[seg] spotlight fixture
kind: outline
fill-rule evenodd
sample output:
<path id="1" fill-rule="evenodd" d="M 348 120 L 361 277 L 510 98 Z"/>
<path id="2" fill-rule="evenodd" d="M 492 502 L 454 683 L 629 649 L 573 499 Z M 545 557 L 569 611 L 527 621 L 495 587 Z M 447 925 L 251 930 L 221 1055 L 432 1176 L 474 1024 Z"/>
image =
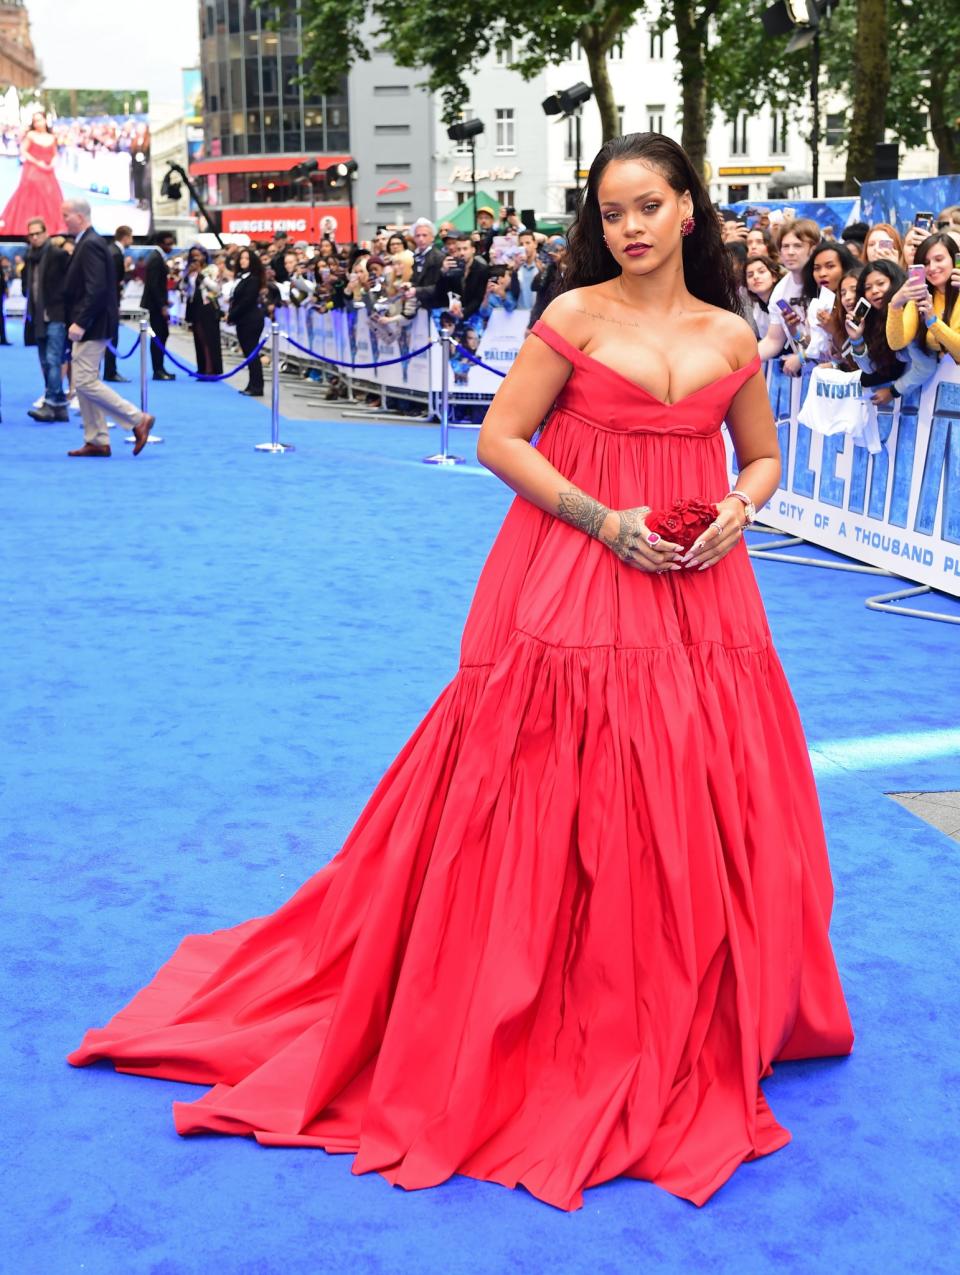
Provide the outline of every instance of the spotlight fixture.
<path id="1" fill-rule="evenodd" d="M 592 87 L 583 82 L 578 82 L 569 88 L 553 94 L 543 101 L 542 108 L 545 114 L 568 117 L 576 113 L 593 95 Z"/>
<path id="2" fill-rule="evenodd" d="M 447 135 L 450 140 L 461 142 L 469 140 L 485 132 L 485 126 L 483 120 L 478 118 L 473 118 L 455 123 L 447 128 Z"/>

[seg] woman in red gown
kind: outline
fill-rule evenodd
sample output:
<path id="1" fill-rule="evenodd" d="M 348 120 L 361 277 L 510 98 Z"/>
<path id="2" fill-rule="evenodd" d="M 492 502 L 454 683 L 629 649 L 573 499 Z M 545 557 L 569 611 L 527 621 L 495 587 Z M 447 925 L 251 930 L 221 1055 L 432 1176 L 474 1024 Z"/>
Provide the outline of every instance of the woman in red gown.
<path id="1" fill-rule="evenodd" d="M 0 231 L 6 234 L 23 234 L 30 219 L 41 218 L 50 234 L 65 233 L 61 212 L 63 197 L 54 169 L 57 151 L 55 137 L 49 129 L 45 113 L 38 111 L 33 114 L 31 125 L 21 143 L 22 170 L 19 184 L 0 216 Z"/>
<path id="2" fill-rule="evenodd" d="M 621 1175 L 647 1179 L 700 1205 L 745 1161 L 780 1148 L 789 1138 L 766 1104 L 759 1083 L 777 1060 L 849 1053 L 853 1036 L 827 933 L 833 895 L 818 804 L 801 725 L 774 649 L 741 533 L 747 514 L 773 494 L 780 476 L 775 430 L 751 331 L 740 317 L 709 196 L 681 149 L 657 133 L 611 140 L 595 159 L 570 245 L 569 289 L 551 305 L 522 350 L 484 422 L 478 455 L 518 492 L 483 571 L 463 636 L 461 668 L 382 780 L 339 855 L 274 914 L 214 934 L 188 936 L 150 984 L 103 1028 L 89 1031 L 71 1063 L 111 1058 L 118 1070 L 212 1085 L 196 1102 L 173 1104 L 177 1130 L 253 1135 L 260 1143 L 355 1153 L 354 1172 L 378 1171 L 406 1189 L 434 1185 L 457 1173 L 526 1189 L 564 1210 L 580 1206 L 584 1188 Z M 645 515 L 683 496 L 718 501 L 718 513 L 689 553 L 647 529 Z M 726 417 L 740 460 L 739 497 L 727 493 L 722 424 Z M 529 442 L 548 416 L 538 447 Z"/>

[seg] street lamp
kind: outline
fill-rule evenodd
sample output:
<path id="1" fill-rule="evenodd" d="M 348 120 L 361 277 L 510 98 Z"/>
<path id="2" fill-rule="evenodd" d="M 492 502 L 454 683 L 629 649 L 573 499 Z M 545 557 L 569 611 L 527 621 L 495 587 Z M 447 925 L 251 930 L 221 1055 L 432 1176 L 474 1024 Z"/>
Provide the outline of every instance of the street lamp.
<path id="1" fill-rule="evenodd" d="M 486 130 L 482 119 L 474 118 L 456 123 L 448 127 L 447 134 L 449 139 L 458 142 L 469 141 L 471 153 L 471 179 L 473 203 L 474 229 L 477 229 L 477 199 L 475 138 Z"/>
<path id="2" fill-rule="evenodd" d="M 542 108 L 545 114 L 559 116 L 561 120 L 575 118 L 575 143 L 576 159 L 575 180 L 577 196 L 580 190 L 581 154 L 581 118 L 583 105 L 593 97 L 593 89 L 584 82 L 578 82 L 569 88 L 553 94 L 543 101 Z"/>
<path id="3" fill-rule="evenodd" d="M 786 47 L 787 54 L 810 46 L 810 73 L 813 120 L 810 141 L 812 156 L 812 198 L 818 198 L 819 177 L 820 119 L 819 91 L 820 71 L 820 35 L 819 26 L 821 18 L 827 16 L 840 0 L 778 0 L 761 14 L 761 21 L 767 34 L 773 37 L 791 33 L 791 37 Z"/>
<path id="4" fill-rule="evenodd" d="M 349 210 L 349 223 L 351 242 L 356 242 L 356 231 L 354 213 L 353 185 L 358 169 L 358 163 L 353 160 L 347 160 L 328 166 L 325 172 L 325 177 L 328 188 L 334 190 L 346 187 Z"/>

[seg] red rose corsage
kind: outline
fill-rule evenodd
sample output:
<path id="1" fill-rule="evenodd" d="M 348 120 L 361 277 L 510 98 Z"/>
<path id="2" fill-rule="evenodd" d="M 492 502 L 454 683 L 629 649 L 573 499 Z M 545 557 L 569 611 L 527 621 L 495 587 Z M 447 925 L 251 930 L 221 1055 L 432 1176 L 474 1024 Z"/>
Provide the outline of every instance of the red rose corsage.
<path id="1" fill-rule="evenodd" d="M 649 530 L 656 532 L 665 539 L 689 549 L 701 534 L 717 519 L 719 512 L 717 505 L 697 498 L 677 499 L 668 509 L 652 511 L 644 516 L 644 521 Z"/>

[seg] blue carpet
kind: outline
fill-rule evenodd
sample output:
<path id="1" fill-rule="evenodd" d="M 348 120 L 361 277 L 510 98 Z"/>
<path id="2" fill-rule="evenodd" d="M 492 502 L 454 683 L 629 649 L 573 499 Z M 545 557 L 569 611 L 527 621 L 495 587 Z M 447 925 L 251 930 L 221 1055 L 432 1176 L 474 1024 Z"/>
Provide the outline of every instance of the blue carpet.
<path id="1" fill-rule="evenodd" d="M 955 1269 L 958 1174 L 958 846 L 882 795 L 887 790 L 960 787 L 956 628 L 865 611 L 863 598 L 886 585 L 867 577 L 761 562 L 757 573 L 817 764 L 838 892 L 833 934 L 859 1040 L 850 1060 L 781 1066 L 765 1087 L 777 1116 L 795 1135 L 785 1151 L 743 1169 L 702 1211 L 645 1184 L 621 1181 L 587 1193 L 584 1210 L 565 1216 L 518 1192 L 459 1178 L 433 1191 L 405 1194 L 376 1177 L 352 1178 L 349 1157 L 261 1148 L 248 1140 L 176 1137 L 169 1103 L 197 1094 L 191 1086 L 68 1068 L 63 1059 L 88 1025 L 101 1023 L 153 974 L 185 932 L 214 929 L 273 909 L 335 852 L 370 789 L 456 666 L 459 633 L 479 567 L 509 500 L 505 489 L 481 471 L 443 472 L 418 463 L 438 442 L 433 428 L 288 422 L 282 433 L 298 450 L 285 458 L 254 453 L 268 434 L 268 412 L 222 385 L 150 384 L 163 444 L 136 458 L 119 442 L 110 461 L 66 460 L 81 435 L 77 425 L 31 426 L 24 411 L 40 389 L 34 351 L 1 350 L 4 513 L 0 590 L 6 647 L 0 670 L 2 908 L 3 1210 L 0 1268 L 14 1272 L 183 1275 L 194 1272 L 599 1272 L 850 1272 Z"/>

